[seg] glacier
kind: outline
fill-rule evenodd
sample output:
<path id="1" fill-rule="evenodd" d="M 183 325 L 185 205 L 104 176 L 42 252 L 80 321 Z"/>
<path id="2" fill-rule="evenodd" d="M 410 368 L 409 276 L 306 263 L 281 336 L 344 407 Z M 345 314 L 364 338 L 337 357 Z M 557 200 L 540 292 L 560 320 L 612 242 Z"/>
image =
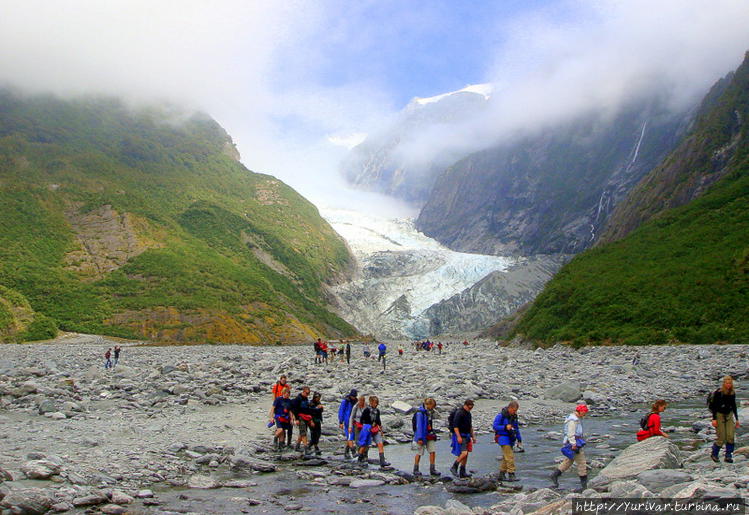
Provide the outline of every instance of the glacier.
<path id="1" fill-rule="evenodd" d="M 332 287 L 332 291 L 339 314 L 363 332 L 382 338 L 423 338 L 429 336 L 430 321 L 427 309 L 468 289 L 490 274 L 505 271 L 519 263 L 524 258 L 472 254 L 453 251 L 416 230 L 413 218 L 388 218 L 346 209 L 323 208 L 320 213 L 347 242 L 357 262 L 357 272 L 352 280 Z"/>

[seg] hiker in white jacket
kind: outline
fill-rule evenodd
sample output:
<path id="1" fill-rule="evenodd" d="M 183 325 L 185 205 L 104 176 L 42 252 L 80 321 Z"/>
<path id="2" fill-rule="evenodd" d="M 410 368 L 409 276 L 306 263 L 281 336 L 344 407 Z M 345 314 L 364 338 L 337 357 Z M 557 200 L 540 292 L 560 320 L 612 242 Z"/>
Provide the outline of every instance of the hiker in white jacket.
<path id="1" fill-rule="evenodd" d="M 551 475 L 551 480 L 555 488 L 559 487 L 558 480 L 561 474 L 570 468 L 574 462 L 577 466 L 578 474 L 580 478 L 581 487 L 581 491 L 587 489 L 587 463 L 583 448 L 585 444 L 583 437 L 583 428 L 582 419 L 588 412 L 587 404 L 579 403 L 574 412 L 565 419 L 564 430 L 562 453 L 566 458 Z"/>

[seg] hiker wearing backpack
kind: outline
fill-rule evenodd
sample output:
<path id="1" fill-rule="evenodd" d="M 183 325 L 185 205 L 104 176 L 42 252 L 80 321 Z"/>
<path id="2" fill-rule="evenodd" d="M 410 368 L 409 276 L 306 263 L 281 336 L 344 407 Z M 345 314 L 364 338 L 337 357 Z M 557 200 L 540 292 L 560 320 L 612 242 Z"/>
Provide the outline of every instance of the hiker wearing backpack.
<path id="1" fill-rule="evenodd" d="M 378 362 L 382 361 L 383 369 L 384 370 L 380 373 L 384 373 L 386 369 L 386 357 L 387 347 L 384 343 L 380 343 L 378 346 Z"/>
<path id="2" fill-rule="evenodd" d="M 434 430 L 433 423 L 434 410 L 436 406 L 436 401 L 431 397 L 425 399 L 423 403 L 414 414 L 412 418 L 412 428 L 414 433 L 414 437 L 413 441 L 416 446 L 416 452 L 414 460 L 413 475 L 418 476 L 422 475 L 419 469 L 421 456 L 423 456 L 425 452 L 429 452 L 430 471 L 430 475 L 435 476 L 441 475 L 436 469 L 435 461 L 436 457 L 436 444 L 437 436 Z"/>
<path id="3" fill-rule="evenodd" d="M 376 444 L 379 452 L 379 459 L 380 467 L 384 468 L 390 465 L 385 459 L 384 452 L 384 445 L 382 428 L 382 424 L 378 407 L 379 401 L 378 397 L 374 396 L 370 396 L 369 401 L 369 406 L 363 410 L 361 417 L 362 428 L 358 440 L 359 448 L 359 452 L 358 460 L 363 466 L 367 466 L 367 456 L 369 447 L 372 443 Z"/>
<path id="4" fill-rule="evenodd" d="M 312 428 L 314 425 L 309 397 L 311 389 L 307 386 L 303 386 L 301 393 L 291 402 L 291 410 L 294 416 L 294 423 L 298 428 L 299 433 L 295 450 L 299 452 L 304 445 L 304 455 L 309 454 L 310 450 L 308 444 L 307 430 Z"/>
<path id="5" fill-rule="evenodd" d="M 513 448 L 516 443 L 522 449 L 522 438 L 519 427 L 517 413 L 519 406 L 518 401 L 511 401 L 495 418 L 493 424 L 493 428 L 495 432 L 495 440 L 502 450 L 503 458 L 500 466 L 499 481 L 517 481 L 515 473 L 516 471 Z"/>
<path id="6" fill-rule="evenodd" d="M 352 459 L 356 459 L 358 452 L 358 444 L 357 444 L 363 425 L 361 422 L 361 417 L 365 408 L 367 407 L 366 402 L 366 397 L 363 395 L 358 398 L 357 403 L 352 408 L 348 423 L 349 431 L 349 438 L 347 446 L 350 448 L 350 455 Z"/>
<path id="7" fill-rule="evenodd" d="M 280 452 L 283 448 L 284 442 L 286 441 L 285 434 L 291 434 L 291 430 L 293 421 L 293 415 L 291 411 L 290 387 L 287 384 L 282 390 L 281 396 L 275 398 L 269 413 L 269 427 L 275 422 L 276 428 L 274 436 L 274 450 Z"/>
<path id="8" fill-rule="evenodd" d="M 562 473 L 569 469 L 574 462 L 577 466 L 578 474 L 580 479 L 581 487 L 580 491 L 587 489 L 587 463 L 583 448 L 585 443 L 582 420 L 588 412 L 588 406 L 582 402 L 576 406 L 576 410 L 565 419 L 563 434 L 564 434 L 562 452 L 566 459 L 551 473 L 551 480 L 554 488 L 559 488 L 558 480 Z"/>
<path id="9" fill-rule="evenodd" d="M 344 458 L 349 458 L 353 457 L 354 446 L 353 439 L 353 434 L 349 421 L 351 416 L 351 412 L 354 406 L 357 402 L 357 395 L 358 393 L 356 389 L 352 389 L 347 396 L 343 398 L 339 406 L 338 415 L 339 427 L 342 431 L 345 441 L 345 449 Z"/>
<path id="10" fill-rule="evenodd" d="M 667 401 L 660 399 L 662 400 L 656 400 L 652 405 L 651 412 L 643 417 L 640 422 L 641 430 L 637 432 L 636 437 L 638 441 L 641 441 L 654 436 L 662 436 L 668 438 L 668 435 L 662 432 L 661 427 L 661 413 L 667 408 Z"/>
<path id="11" fill-rule="evenodd" d="M 708 396 L 708 407 L 712 414 L 712 425 L 716 430 L 716 442 L 712 445 L 711 458 L 715 463 L 719 462 L 719 454 L 724 442 L 726 446 L 724 461 L 728 463 L 733 463 L 733 453 L 735 446 L 735 429 L 740 427 L 738 416 L 735 391 L 733 379 L 731 376 L 725 376 L 720 388 L 716 390 Z"/>
<path id="12" fill-rule="evenodd" d="M 452 411 L 448 420 L 448 426 L 451 432 L 451 453 L 457 457 L 450 469 L 454 477 L 467 478 L 472 476 L 466 472 L 468 455 L 473 449 L 473 445 L 476 439 L 472 424 L 472 418 L 471 411 L 475 405 L 473 399 L 466 399 L 462 407 Z"/>

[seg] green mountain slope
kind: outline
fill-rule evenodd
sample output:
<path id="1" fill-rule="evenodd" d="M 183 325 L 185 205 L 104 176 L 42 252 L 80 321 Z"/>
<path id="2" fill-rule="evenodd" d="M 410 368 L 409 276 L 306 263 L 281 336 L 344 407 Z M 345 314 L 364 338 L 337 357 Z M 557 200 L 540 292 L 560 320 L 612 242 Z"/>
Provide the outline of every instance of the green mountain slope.
<path id="1" fill-rule="evenodd" d="M 269 343 L 304 341 L 317 334 L 352 335 L 355 329 L 326 309 L 324 284 L 336 281 L 348 271 L 351 258 L 344 242 L 320 216 L 315 207 L 283 183 L 270 176 L 250 172 L 240 164 L 232 140 L 216 122 L 202 114 L 189 116 L 163 108 L 132 109 L 113 99 L 60 100 L 52 97 L 24 97 L 9 91 L 0 91 L 0 283 L 26 296 L 33 310 L 54 320 L 62 329 L 168 341 Z"/>
<path id="2" fill-rule="evenodd" d="M 574 341 L 578 343 L 618 342 L 636 344 L 676 342 L 699 343 L 749 343 L 749 133 L 745 124 L 749 113 L 749 67 L 746 62 L 709 95 L 693 129 L 680 146 L 633 191 L 627 203 L 629 213 L 642 206 L 641 219 L 646 221 L 633 230 L 632 217 L 619 215 L 621 226 L 612 225 L 609 234 L 626 237 L 579 254 L 555 276 L 518 324 L 513 334 L 540 341 Z"/>

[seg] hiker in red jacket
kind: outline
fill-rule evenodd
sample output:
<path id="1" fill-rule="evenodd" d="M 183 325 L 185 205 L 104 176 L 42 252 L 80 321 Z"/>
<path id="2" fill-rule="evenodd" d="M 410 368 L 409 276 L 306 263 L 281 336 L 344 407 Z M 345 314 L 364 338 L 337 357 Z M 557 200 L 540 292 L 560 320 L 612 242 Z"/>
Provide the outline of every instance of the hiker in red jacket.
<path id="1" fill-rule="evenodd" d="M 642 419 L 641 424 L 641 429 L 636 435 L 638 442 L 654 436 L 662 436 L 668 438 L 668 435 L 662 432 L 661 427 L 661 413 L 667 408 L 667 402 L 661 399 L 654 402 L 651 408 L 651 412 Z"/>

